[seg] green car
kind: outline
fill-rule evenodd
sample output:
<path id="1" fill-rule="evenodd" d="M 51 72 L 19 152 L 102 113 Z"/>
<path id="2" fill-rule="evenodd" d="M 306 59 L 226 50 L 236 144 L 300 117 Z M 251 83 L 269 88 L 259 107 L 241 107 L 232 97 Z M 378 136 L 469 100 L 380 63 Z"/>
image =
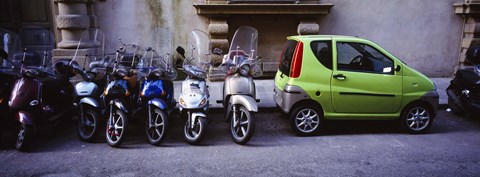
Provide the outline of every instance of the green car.
<path id="1" fill-rule="evenodd" d="M 327 35 L 313 35 L 309 36 L 290 36 L 284 46 L 279 67 L 275 77 L 274 100 L 284 113 L 288 113 L 291 127 L 298 135 L 309 135 L 318 133 L 324 120 L 389 120 L 398 119 L 405 130 L 411 133 L 423 133 L 429 129 L 437 113 L 439 98 L 435 84 L 424 75 L 408 66 L 403 62 L 373 42 L 356 37 Z"/>

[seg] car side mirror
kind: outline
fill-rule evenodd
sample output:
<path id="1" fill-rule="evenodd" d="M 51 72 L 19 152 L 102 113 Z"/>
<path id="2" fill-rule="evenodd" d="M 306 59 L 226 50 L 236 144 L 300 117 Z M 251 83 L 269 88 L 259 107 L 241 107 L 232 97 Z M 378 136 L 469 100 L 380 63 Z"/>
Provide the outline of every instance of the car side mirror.
<path id="1" fill-rule="evenodd" d="M 401 70 L 401 66 L 399 65 L 398 64 L 395 68 L 396 73 L 397 72 Z"/>
<path id="2" fill-rule="evenodd" d="M 176 50 L 183 58 L 187 58 L 185 56 L 185 49 L 183 47 L 179 46 L 176 48 Z"/>

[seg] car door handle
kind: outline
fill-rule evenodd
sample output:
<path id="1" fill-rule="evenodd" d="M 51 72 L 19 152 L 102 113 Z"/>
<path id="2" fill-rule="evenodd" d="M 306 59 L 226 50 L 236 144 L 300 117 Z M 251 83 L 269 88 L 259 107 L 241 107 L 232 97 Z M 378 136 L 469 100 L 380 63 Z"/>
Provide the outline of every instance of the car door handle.
<path id="1" fill-rule="evenodd" d="M 333 75 L 333 78 L 340 80 L 345 80 L 346 78 L 347 77 L 342 74 L 335 74 L 337 75 Z"/>

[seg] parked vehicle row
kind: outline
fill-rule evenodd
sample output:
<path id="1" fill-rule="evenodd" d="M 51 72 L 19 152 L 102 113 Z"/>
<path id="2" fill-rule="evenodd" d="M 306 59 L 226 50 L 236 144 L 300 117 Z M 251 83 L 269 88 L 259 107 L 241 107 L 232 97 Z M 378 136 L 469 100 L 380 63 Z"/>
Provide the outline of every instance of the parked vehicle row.
<path id="1" fill-rule="evenodd" d="M 106 142 L 113 147 L 121 146 L 128 134 L 129 123 L 135 119 L 145 122 L 145 131 L 147 142 L 153 145 L 160 145 L 168 131 L 171 112 L 178 106 L 181 118 L 185 119 L 183 135 L 185 141 L 191 144 L 199 144 L 206 136 L 210 95 L 206 81 L 212 69 L 211 55 L 220 55 L 224 52 L 217 48 L 211 49 L 209 34 L 199 30 L 193 30 L 189 35 L 186 47 L 177 46 L 176 51 L 184 60 L 180 70 L 187 75 L 182 84 L 178 104 L 174 97 L 173 81 L 177 75 L 173 62 L 173 42 L 171 31 L 167 28 L 154 29 L 153 43 L 143 49 L 137 44 L 124 42 L 119 39 L 120 46 L 114 55 L 107 55 L 104 49 L 105 35 L 98 29 L 87 29 L 82 35 L 72 60 L 61 60 L 50 62 L 53 43 L 38 51 L 31 52 L 27 49 L 20 51 L 1 51 L 1 56 L 8 62 L 2 62 L 1 76 L 11 78 L 2 80 L 0 107 L 6 97 L 10 95 L 8 108 L 1 107 L 3 112 L 9 110 L 14 111 L 17 119 L 21 124 L 17 140 L 17 149 L 25 150 L 33 135 L 42 126 L 51 124 L 60 117 L 72 118 L 64 115 L 74 108 L 78 109 L 77 131 L 80 139 L 87 142 L 95 141 L 101 133 L 105 133 Z M 430 128 L 437 112 L 439 98 L 435 84 L 426 77 L 371 41 L 356 37 L 325 35 L 289 36 L 283 49 L 278 70 L 275 77 L 274 100 L 280 109 L 288 114 L 291 127 L 298 135 L 312 135 L 319 132 L 325 120 L 391 120 L 398 119 L 401 126 L 409 133 L 424 133 Z M 215 102 L 222 104 L 232 139 L 235 143 L 246 144 L 252 137 L 255 130 L 255 115 L 258 111 L 256 88 L 253 78 L 262 75 L 258 53 L 258 33 L 255 28 L 243 26 L 238 28 L 232 39 L 229 50 L 223 57 L 222 63 L 215 69 L 225 73 L 222 99 Z M 75 75 L 80 75 L 83 79 L 73 87 L 68 80 Z M 5 75 L 8 71 L 18 70 L 19 74 Z M 50 33 L 42 36 L 54 37 Z"/>

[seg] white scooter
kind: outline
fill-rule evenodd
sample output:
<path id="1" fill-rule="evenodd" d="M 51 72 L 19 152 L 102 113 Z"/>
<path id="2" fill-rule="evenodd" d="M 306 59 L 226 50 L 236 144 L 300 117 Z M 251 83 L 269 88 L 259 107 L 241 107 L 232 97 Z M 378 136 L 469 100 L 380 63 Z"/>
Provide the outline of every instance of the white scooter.
<path id="1" fill-rule="evenodd" d="M 205 32 L 198 30 L 193 30 L 190 35 L 187 45 L 187 54 L 182 47 L 177 47 L 177 52 L 185 58 L 182 67 L 183 72 L 187 73 L 187 78 L 182 83 L 182 88 L 179 100 L 179 104 L 180 114 L 182 117 L 186 116 L 187 120 L 184 127 L 184 134 L 185 141 L 191 144 L 197 144 L 202 141 L 206 134 L 207 118 L 207 113 L 209 105 L 209 99 L 210 95 L 208 89 L 205 79 L 207 78 L 207 72 L 210 66 L 210 55 L 209 36 Z"/>

